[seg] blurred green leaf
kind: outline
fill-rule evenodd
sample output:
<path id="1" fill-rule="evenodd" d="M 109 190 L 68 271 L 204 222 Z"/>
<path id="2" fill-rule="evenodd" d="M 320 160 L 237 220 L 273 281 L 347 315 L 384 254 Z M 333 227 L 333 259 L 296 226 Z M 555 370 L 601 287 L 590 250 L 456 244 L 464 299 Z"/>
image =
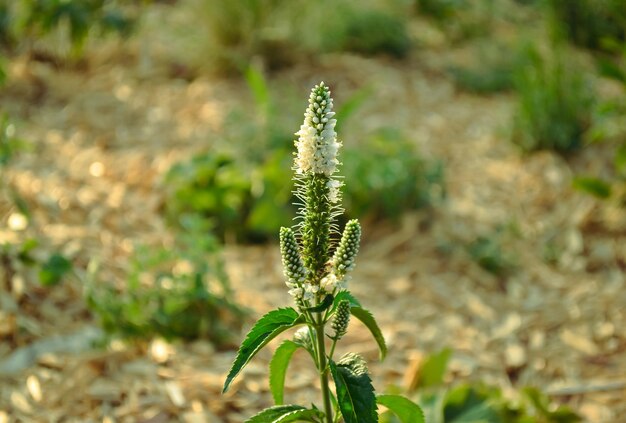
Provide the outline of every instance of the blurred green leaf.
<path id="1" fill-rule="evenodd" d="M 379 395 L 376 397 L 377 403 L 386 407 L 399 417 L 402 423 L 425 423 L 424 414 L 419 406 L 406 398 L 398 395 Z"/>
<path id="2" fill-rule="evenodd" d="M 603 180 L 597 178 L 589 177 L 575 177 L 572 183 L 574 188 L 581 191 L 594 196 L 601 199 L 605 199 L 610 197 L 612 192 L 611 185 L 607 182 Z"/>
<path id="3" fill-rule="evenodd" d="M 527 387 L 522 390 L 522 393 L 526 399 L 528 399 L 531 404 L 536 410 L 542 418 L 551 423 L 577 423 L 583 420 L 574 412 L 568 408 L 563 406 L 553 408 L 548 397 L 535 387 Z"/>
<path id="4" fill-rule="evenodd" d="M 614 164 L 616 172 L 622 177 L 626 177 L 626 143 L 618 147 L 614 159 Z"/>
<path id="5" fill-rule="evenodd" d="M 245 72 L 245 78 L 250 89 L 251 89 L 257 110 L 265 120 L 269 119 L 271 111 L 271 99 L 267 82 L 260 70 L 250 65 Z"/>
<path id="6" fill-rule="evenodd" d="M 484 392 L 480 392 L 472 387 L 467 385 L 463 385 L 449 391 L 445 397 L 444 410 L 444 421 L 447 423 L 500 423 L 501 421 L 496 404 L 494 400 L 498 399 L 497 391 L 493 391 L 490 396 Z"/>
<path id="7" fill-rule="evenodd" d="M 598 69 L 601 75 L 605 77 L 613 79 L 625 85 L 626 85 L 626 68 L 624 69 L 610 59 L 602 58 L 598 58 Z"/>
<path id="8" fill-rule="evenodd" d="M 432 354 L 427 357 L 421 365 L 419 369 L 419 382 L 418 386 L 424 388 L 435 387 L 440 385 L 443 383 L 449 360 L 451 358 L 452 350 L 448 348 L 446 348 L 436 353 Z"/>
<path id="9" fill-rule="evenodd" d="M 356 91 L 337 108 L 335 118 L 337 120 L 336 131 L 339 132 L 344 122 L 364 105 L 368 98 L 372 95 L 373 91 L 371 87 L 366 86 Z"/>
<path id="10" fill-rule="evenodd" d="M 72 263 L 61 254 L 55 253 L 44 263 L 42 264 L 39 276 L 40 281 L 43 286 L 52 286 L 59 283 L 64 275 L 71 271 L 72 267 Z"/>

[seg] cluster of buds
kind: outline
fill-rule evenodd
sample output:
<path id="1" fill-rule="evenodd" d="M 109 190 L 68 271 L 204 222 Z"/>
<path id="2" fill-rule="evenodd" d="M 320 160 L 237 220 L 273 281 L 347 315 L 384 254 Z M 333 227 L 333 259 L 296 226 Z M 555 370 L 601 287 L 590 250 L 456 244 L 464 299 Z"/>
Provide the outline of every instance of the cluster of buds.
<path id="1" fill-rule="evenodd" d="M 280 228 L 280 248 L 284 273 L 289 292 L 294 298 L 298 302 L 303 300 L 305 292 L 305 286 L 307 275 L 307 271 L 302 262 L 300 255 L 297 241 L 293 232 L 290 228 Z"/>
<path id="2" fill-rule="evenodd" d="M 338 305 L 336 312 L 331 323 L 331 328 L 335 331 L 334 339 L 339 340 L 346 334 L 350 318 L 350 303 L 346 300 L 341 300 Z"/>

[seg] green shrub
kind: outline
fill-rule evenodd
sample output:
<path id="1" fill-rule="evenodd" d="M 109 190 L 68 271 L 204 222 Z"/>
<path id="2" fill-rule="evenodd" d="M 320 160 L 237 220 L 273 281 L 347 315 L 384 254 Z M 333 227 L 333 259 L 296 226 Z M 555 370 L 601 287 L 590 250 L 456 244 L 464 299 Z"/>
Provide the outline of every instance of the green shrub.
<path id="1" fill-rule="evenodd" d="M 3 275 L 10 275 L 19 274 L 27 281 L 31 281 L 46 287 L 57 285 L 66 277 L 70 274 L 73 269 L 73 265 L 71 261 L 63 255 L 57 252 L 47 253 L 48 259 L 41 258 L 41 254 L 33 254 L 34 250 L 40 246 L 40 242 L 37 239 L 29 238 L 22 241 L 16 242 L 7 242 L 0 244 L 0 270 Z"/>
<path id="2" fill-rule="evenodd" d="M 165 177 L 165 186 L 167 198 L 166 205 L 167 215 L 174 221 L 191 214 L 201 215 L 210 219 L 214 233 L 221 239 L 234 236 L 239 239 L 245 230 L 244 224 L 251 205 L 251 177 L 240 164 L 230 155 L 223 153 L 198 154 L 188 162 L 181 162 L 172 167 Z"/>
<path id="3" fill-rule="evenodd" d="M 593 130 L 594 139 L 612 144 L 614 151 L 612 163 L 604 169 L 603 175 L 587 176 L 579 176 L 574 179 L 573 187 L 601 199 L 617 200 L 618 204 L 626 205 L 626 101 L 624 96 L 626 92 L 626 42 L 621 43 L 616 40 L 607 39 L 604 44 L 615 56 L 598 58 L 598 70 L 601 76 L 608 78 L 621 85 L 621 89 L 613 99 L 603 101 L 600 105 Z"/>
<path id="4" fill-rule="evenodd" d="M 443 179 L 443 168 L 441 163 L 430 163 L 420 157 L 413 144 L 396 131 L 387 129 L 381 131 L 358 145 L 348 145 L 345 150 L 342 171 L 352 182 L 349 188 L 344 194 L 346 209 L 350 211 L 349 218 L 355 216 L 368 216 L 380 219 L 397 219 L 403 212 L 431 205 L 444 196 Z"/>
<path id="5" fill-rule="evenodd" d="M 97 315 L 105 331 L 114 336 L 131 339 L 149 339 L 155 337 L 189 340 L 204 338 L 219 346 L 231 343 L 231 336 L 240 326 L 245 313 L 233 301 L 233 295 L 220 255 L 219 245 L 205 224 L 195 219 L 187 219 L 184 223 L 188 228 L 180 234 L 175 246 L 160 249 L 138 248 L 133 258 L 126 286 L 120 289 L 100 284 L 89 286 L 87 298 L 90 309 Z"/>
<path id="6" fill-rule="evenodd" d="M 547 0 L 548 5 L 556 20 L 555 24 L 562 26 L 569 39 L 577 45 L 592 49 L 603 49 L 603 39 L 610 38 L 626 40 L 626 6 L 623 0 Z"/>
<path id="7" fill-rule="evenodd" d="M 221 238 L 233 238 L 241 242 L 260 242 L 274 237 L 286 217 L 293 214 L 295 198 L 284 182 L 289 175 L 293 158 L 287 149 L 276 148 L 262 163 L 255 164 L 255 169 L 249 171 L 233 158 L 223 154 L 207 153 L 196 156 L 189 162 L 182 162 L 175 165 L 165 178 L 165 187 L 167 195 L 166 210 L 172 221 L 192 213 L 207 219 L 212 223 L 216 234 Z M 435 204 L 443 195 L 443 169 L 440 163 L 430 163 L 420 157 L 411 143 L 392 130 L 386 130 L 355 146 L 347 146 L 343 160 L 342 172 L 354 181 L 344 193 L 344 201 L 350 212 L 346 217 L 365 216 L 375 219 L 398 219 L 404 212 Z"/>
<path id="8" fill-rule="evenodd" d="M 416 4 L 418 12 L 423 15 L 434 19 L 439 22 L 444 22 L 454 17 L 459 10 L 466 7 L 466 0 L 416 0 Z"/>
<path id="9" fill-rule="evenodd" d="M 181 216 L 197 215 L 211 222 L 215 234 L 221 239 L 234 239 L 240 242 L 260 242 L 275 238 L 280 228 L 295 212 L 293 204 L 296 200 L 291 190 L 284 182 L 289 177 L 293 159 L 292 153 L 293 135 L 282 129 L 282 121 L 267 83 L 260 72 L 250 68 L 246 75 L 253 97 L 256 112 L 252 118 L 235 112 L 226 119 L 223 148 L 216 146 L 213 151 L 200 154 L 189 160 L 174 165 L 164 178 L 165 210 L 170 222 L 177 223 Z M 367 215 L 376 219 L 397 219 L 403 212 L 432 204 L 443 194 L 443 169 L 439 163 L 429 163 L 422 159 L 410 142 L 392 130 L 383 130 L 358 145 L 346 146 L 343 173 L 355 181 L 344 195 L 345 202 L 354 214 L 346 217 Z M 371 90 L 366 88 L 357 92 L 346 100 L 343 107 L 337 109 L 337 118 L 345 122 L 367 99 Z"/>
<path id="10" fill-rule="evenodd" d="M 462 41 L 479 36 L 483 36 L 490 32 L 494 15 L 496 2 L 491 0 L 417 0 L 415 2 L 418 13 L 434 21 L 445 33 L 447 37 L 453 42 Z"/>
<path id="11" fill-rule="evenodd" d="M 468 245 L 467 250 L 474 261 L 475 261 L 485 270 L 497 276 L 503 277 L 511 273 L 515 266 L 514 260 L 511 255 L 504 251 L 500 232 L 496 232 L 487 236 L 479 236 L 473 242 Z"/>
<path id="12" fill-rule="evenodd" d="M 575 66 L 564 61 L 561 52 L 553 50 L 553 58 L 544 58 L 534 48 L 528 48 L 528 65 L 520 69 L 515 78 L 515 87 L 518 94 L 517 106 L 514 117 L 512 141 L 525 151 L 549 149 L 562 153 L 569 153 L 582 147 L 585 133 L 591 125 L 592 109 L 592 98 L 591 91 L 584 78 L 583 72 Z"/>
<path id="13" fill-rule="evenodd" d="M 481 94 L 488 94 L 492 93 L 512 90 L 514 87 L 514 75 L 516 70 L 526 65 L 527 56 L 512 48 L 506 45 L 498 45 L 491 42 L 487 44 L 481 45 L 477 51 L 472 57 L 473 59 L 468 65 L 462 66 L 453 66 L 449 68 L 449 72 L 458 88 L 471 92 Z"/>
<path id="14" fill-rule="evenodd" d="M 577 423 L 582 421 L 581 417 L 568 407 L 555 404 L 539 388 L 525 387 L 516 392 L 514 400 L 507 398 L 501 388 L 480 382 L 458 384 L 446 387 L 444 380 L 452 350 L 445 349 L 427 357 L 417 369 L 415 380 L 420 381 L 409 388 L 425 415 L 425 421 L 442 423 L 465 422 L 506 423 Z M 381 423 L 393 423 L 398 422 L 387 412 L 380 419 Z"/>
<path id="15" fill-rule="evenodd" d="M 327 32 L 328 39 L 325 43 L 334 50 L 347 51 L 365 55 L 387 54 L 397 58 L 404 58 L 409 52 L 411 44 L 405 21 L 393 15 L 373 10 L 355 10 L 346 12 L 338 30 Z"/>
<path id="16" fill-rule="evenodd" d="M 38 39 L 54 31 L 60 31 L 67 40 L 72 52 L 73 56 L 77 57 L 82 54 L 85 42 L 91 30 L 94 29 L 102 34 L 110 32 L 114 32 L 123 36 L 128 36 L 134 28 L 135 19 L 125 6 L 133 2 L 118 0 L 30 0 L 18 2 L 0 7 L 0 41 L 9 46 L 13 45 L 25 39 Z"/>
<path id="17" fill-rule="evenodd" d="M 234 73 L 238 74 L 260 59 L 268 70 L 273 70 L 288 66 L 294 63 L 301 52 L 301 47 L 296 13 L 302 13 L 292 3 L 278 0 L 246 0 L 234 1 L 212 0 L 184 0 L 174 7 L 181 9 L 181 21 L 174 37 L 176 45 L 174 54 L 192 67 L 220 75 L 228 76 Z"/>
<path id="18" fill-rule="evenodd" d="M 463 384 L 434 393 L 424 394 L 418 403 L 422 408 L 428 422 L 452 423 L 461 421 L 499 423 L 523 423 L 527 422 L 546 423 L 577 423 L 582 421 L 581 417 L 568 407 L 554 405 L 547 396 L 536 388 L 524 388 L 517 395 L 515 400 L 507 399 L 500 388 L 482 383 Z"/>

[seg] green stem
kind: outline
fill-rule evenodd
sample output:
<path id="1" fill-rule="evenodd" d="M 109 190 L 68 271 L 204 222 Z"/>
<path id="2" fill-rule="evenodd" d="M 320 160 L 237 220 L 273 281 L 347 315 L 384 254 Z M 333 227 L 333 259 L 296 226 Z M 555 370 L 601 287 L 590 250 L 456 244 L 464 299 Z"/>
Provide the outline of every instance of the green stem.
<path id="1" fill-rule="evenodd" d="M 333 422 L 328 375 L 328 369 L 326 357 L 324 337 L 324 326 L 321 313 L 319 313 L 319 321 L 315 328 L 316 330 L 317 345 L 319 364 L 318 364 L 324 409 L 326 416 L 326 422 L 331 423 Z"/>
<path id="2" fill-rule="evenodd" d="M 333 338 L 332 341 L 331 347 L 329 355 L 329 358 L 332 360 L 337 342 L 337 338 Z"/>

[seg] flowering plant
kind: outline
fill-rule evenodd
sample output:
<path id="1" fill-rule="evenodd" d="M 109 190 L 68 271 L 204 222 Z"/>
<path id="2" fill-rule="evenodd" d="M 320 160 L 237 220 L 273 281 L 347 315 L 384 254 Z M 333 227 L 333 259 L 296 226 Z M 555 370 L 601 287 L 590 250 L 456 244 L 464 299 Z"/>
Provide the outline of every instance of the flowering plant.
<path id="1" fill-rule="evenodd" d="M 347 223 L 340 238 L 336 218 L 342 211 L 340 204 L 342 181 L 336 174 L 339 166 L 338 153 L 341 144 L 337 139 L 332 99 L 329 88 L 323 82 L 312 89 L 302 125 L 297 133 L 294 167 L 295 192 L 299 208 L 296 225 L 292 228 L 280 228 L 280 248 L 288 292 L 294 299 L 295 307 L 276 309 L 261 317 L 244 339 L 225 381 L 223 391 L 227 391 L 231 383 L 257 352 L 278 335 L 288 329 L 301 326 L 295 333 L 292 340 L 285 340 L 276 350 L 270 364 L 270 389 L 276 405 L 264 410 L 247 420 L 248 423 L 283 423 L 297 421 L 325 423 L 369 423 L 378 421 L 377 404 L 381 404 L 396 414 L 403 423 L 423 423 L 423 415 L 419 407 L 404 397 L 393 395 L 376 395 L 363 358 L 354 353 L 348 353 L 336 361 L 334 355 L 336 343 L 346 334 L 351 315 L 361 321 L 371 332 L 379 347 L 381 360 L 385 356 L 387 349 L 382 333 L 372 314 L 348 291 L 348 283 L 359 248 L 361 228 L 357 219 Z M 319 374 L 323 406 L 319 408 L 284 404 L 284 387 L 287 367 L 292 356 L 299 349 L 305 350 L 312 358 Z M 335 393 L 330 390 L 330 377 L 334 381 Z M 327 349 L 327 337 L 331 345 Z"/>

